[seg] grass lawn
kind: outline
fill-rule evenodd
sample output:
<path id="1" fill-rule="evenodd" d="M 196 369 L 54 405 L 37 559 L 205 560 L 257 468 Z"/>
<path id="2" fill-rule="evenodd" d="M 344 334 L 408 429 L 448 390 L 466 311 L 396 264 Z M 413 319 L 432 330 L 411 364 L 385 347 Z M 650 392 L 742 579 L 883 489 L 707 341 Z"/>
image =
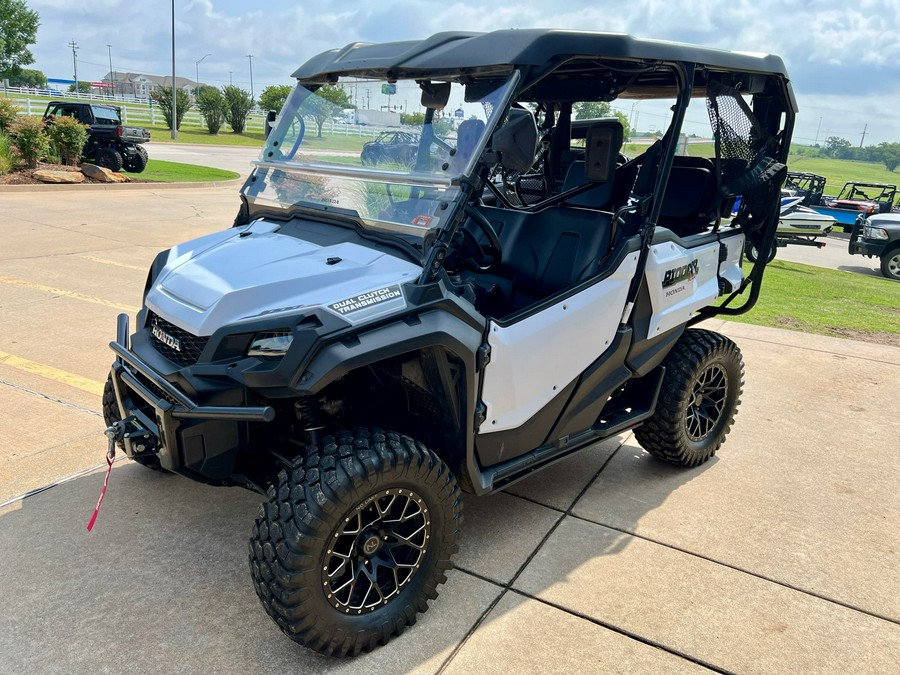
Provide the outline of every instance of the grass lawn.
<path id="1" fill-rule="evenodd" d="M 206 128 L 194 127 L 183 124 L 179 130 L 178 139 L 173 141 L 171 137 L 171 131 L 162 124 L 155 125 L 142 125 L 151 131 L 151 143 L 184 143 L 218 145 L 263 147 L 264 141 L 264 135 L 262 131 L 246 131 L 241 134 L 235 134 L 226 126 L 216 135 L 209 134 Z"/>
<path id="2" fill-rule="evenodd" d="M 900 173 L 889 172 L 884 164 L 879 163 L 799 156 L 792 155 L 789 159 L 789 170 L 793 171 L 814 173 L 826 177 L 827 181 L 825 194 L 837 195 L 846 182 L 851 181 L 892 184 L 896 185 L 900 184 Z"/>
<path id="3" fill-rule="evenodd" d="M 881 277 L 868 276 L 777 260 L 767 266 L 758 304 L 748 314 L 720 318 L 752 324 L 900 346 L 900 283 Z M 749 273 L 749 264 L 744 273 Z"/>
<path id="4" fill-rule="evenodd" d="M 238 178 L 239 174 L 235 172 L 202 166 L 151 159 L 143 173 L 136 175 L 142 180 L 165 182 L 198 182 L 221 181 Z"/>

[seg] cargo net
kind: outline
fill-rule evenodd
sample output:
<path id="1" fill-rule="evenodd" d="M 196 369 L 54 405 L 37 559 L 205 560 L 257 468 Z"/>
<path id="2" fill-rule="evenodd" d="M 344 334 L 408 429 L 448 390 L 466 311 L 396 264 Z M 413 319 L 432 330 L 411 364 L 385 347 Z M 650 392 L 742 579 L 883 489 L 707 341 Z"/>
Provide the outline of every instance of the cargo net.
<path id="1" fill-rule="evenodd" d="M 740 195 L 740 207 L 731 223 L 741 226 L 748 234 L 757 233 L 779 203 L 780 189 L 786 175 L 786 166 L 772 159 L 769 155 L 776 146 L 776 141 L 762 126 L 738 90 L 712 81 L 707 85 L 707 107 L 714 138 L 719 175 L 718 182 L 720 195 L 724 198 Z"/>

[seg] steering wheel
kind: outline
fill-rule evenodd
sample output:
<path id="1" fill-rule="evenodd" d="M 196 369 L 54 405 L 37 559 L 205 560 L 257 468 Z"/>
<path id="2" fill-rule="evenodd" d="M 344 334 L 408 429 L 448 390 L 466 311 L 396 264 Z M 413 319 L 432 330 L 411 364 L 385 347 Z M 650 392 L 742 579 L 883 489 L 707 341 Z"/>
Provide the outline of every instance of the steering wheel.
<path id="1" fill-rule="evenodd" d="M 460 231 L 465 241 L 464 247 L 477 254 L 477 260 L 475 255 L 467 255 L 466 260 L 476 271 L 488 272 L 497 268 L 502 260 L 502 247 L 496 232 L 488 219 L 480 212 L 470 205 L 465 206 L 465 212 L 469 219 L 463 225 Z M 483 247 L 473 233 L 466 227 L 469 221 L 473 221 L 487 238 L 487 248 Z M 489 262 L 484 263 L 485 258 L 489 258 Z"/>

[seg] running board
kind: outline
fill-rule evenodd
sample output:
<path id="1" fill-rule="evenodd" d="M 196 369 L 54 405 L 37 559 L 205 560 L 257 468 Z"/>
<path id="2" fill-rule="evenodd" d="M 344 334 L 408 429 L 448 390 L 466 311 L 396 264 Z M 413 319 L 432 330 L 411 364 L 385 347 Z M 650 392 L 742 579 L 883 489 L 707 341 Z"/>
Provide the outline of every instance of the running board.
<path id="1" fill-rule="evenodd" d="M 604 411 L 598 420 L 590 429 L 566 436 L 526 454 L 485 470 L 483 474 L 483 484 L 487 486 L 487 493 L 503 489 L 527 477 L 536 471 L 565 458 L 592 444 L 633 428 L 653 415 L 666 368 L 660 366 L 643 378 L 633 381 L 633 385 L 609 412 Z"/>

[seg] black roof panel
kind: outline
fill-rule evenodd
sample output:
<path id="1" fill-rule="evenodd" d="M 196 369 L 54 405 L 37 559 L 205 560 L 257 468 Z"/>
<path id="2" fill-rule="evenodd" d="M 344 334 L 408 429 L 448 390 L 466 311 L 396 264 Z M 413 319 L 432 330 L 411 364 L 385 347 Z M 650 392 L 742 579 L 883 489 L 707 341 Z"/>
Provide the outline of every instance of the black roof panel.
<path id="1" fill-rule="evenodd" d="M 352 43 L 343 48 L 326 51 L 312 58 L 294 72 L 293 76 L 305 82 L 323 82 L 331 77 L 342 75 L 384 75 L 389 72 L 399 77 L 421 73 L 435 73 L 465 69 L 489 71 L 497 67 L 540 66 L 578 57 L 644 59 L 668 62 L 688 62 L 725 70 L 788 76 L 783 61 L 779 56 L 730 51 L 672 42 L 637 38 L 623 34 L 537 29 L 495 31 L 488 33 L 456 32 L 439 33 L 423 40 L 380 43 Z"/>

